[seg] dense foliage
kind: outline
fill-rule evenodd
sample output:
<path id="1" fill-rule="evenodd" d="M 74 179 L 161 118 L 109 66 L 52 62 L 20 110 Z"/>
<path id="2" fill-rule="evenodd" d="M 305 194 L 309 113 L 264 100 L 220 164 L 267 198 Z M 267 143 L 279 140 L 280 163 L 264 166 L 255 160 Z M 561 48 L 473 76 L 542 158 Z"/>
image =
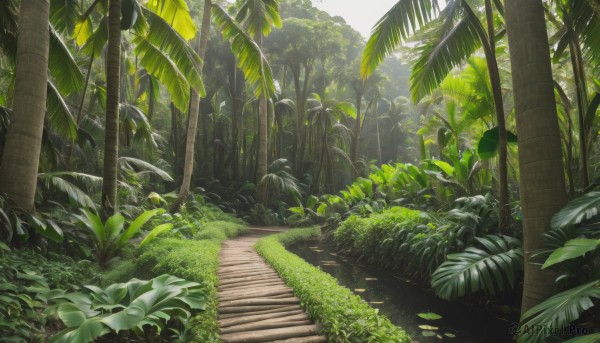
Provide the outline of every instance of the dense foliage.
<path id="1" fill-rule="evenodd" d="M 285 246 L 318 235 L 319 230 L 314 228 L 295 230 L 262 239 L 256 244 L 256 249 L 277 271 L 290 287 L 294 289 L 295 294 L 303 299 L 303 304 L 313 319 L 323 323 L 323 331 L 328 334 L 331 339 L 347 342 L 409 342 L 410 338 L 405 332 L 390 323 L 388 319 L 379 314 L 358 296 L 338 284 L 334 278 L 309 264 L 297 256 L 285 250 Z"/>

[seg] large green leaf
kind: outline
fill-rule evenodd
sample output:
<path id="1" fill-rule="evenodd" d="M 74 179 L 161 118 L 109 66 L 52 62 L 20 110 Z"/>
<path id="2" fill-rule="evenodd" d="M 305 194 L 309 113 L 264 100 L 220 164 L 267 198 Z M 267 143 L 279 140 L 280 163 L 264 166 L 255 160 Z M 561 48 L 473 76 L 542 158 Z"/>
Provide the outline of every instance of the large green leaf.
<path id="1" fill-rule="evenodd" d="M 138 247 L 141 247 L 153 240 L 155 237 L 173 228 L 173 224 L 169 223 L 165 223 L 157 226 L 153 229 L 148 234 L 140 243 Z"/>
<path id="2" fill-rule="evenodd" d="M 414 63 L 410 81 L 411 86 L 410 92 L 414 101 L 418 101 L 435 89 L 444 79 L 453 68 L 459 66 L 482 45 L 478 35 L 478 30 L 482 29 L 479 20 L 468 15 L 462 6 L 467 6 L 464 1 L 452 1 L 442 12 L 439 18 L 432 27 L 427 29 L 427 38 L 423 45 L 417 47 L 418 57 Z"/>
<path id="3" fill-rule="evenodd" d="M 96 241 L 104 241 L 104 225 L 101 220 L 99 216 L 92 212 L 87 209 L 82 209 L 83 216 L 75 215 L 75 217 L 79 219 L 81 223 L 85 225 L 95 237 Z"/>
<path id="4" fill-rule="evenodd" d="M 585 284 L 562 292 L 553 296 L 527 311 L 522 317 L 523 326 L 532 327 L 538 327 L 561 328 L 565 327 L 571 322 L 579 318 L 582 313 L 594 305 L 593 299 L 600 299 L 600 280 L 596 280 Z M 551 330 L 532 330 L 531 334 L 526 337 L 528 342 L 543 342 L 543 339 L 551 334 Z"/>
<path id="5" fill-rule="evenodd" d="M 423 26 L 433 18 L 434 18 L 438 10 L 438 5 L 437 1 L 429 0 L 399 0 L 375 25 L 363 53 L 360 72 L 362 78 L 365 79 L 369 77 L 383 60 L 387 56 L 395 51 L 402 41 L 406 41 L 418 28 Z"/>
<path id="6" fill-rule="evenodd" d="M 89 195 L 84 191 L 72 183 L 67 180 L 63 177 L 68 175 L 68 173 L 39 173 L 38 176 L 38 180 L 42 181 L 49 189 L 51 185 L 68 196 L 70 200 L 78 206 L 85 208 L 90 208 L 95 209 L 95 205 L 93 201 Z"/>
<path id="7" fill-rule="evenodd" d="M 180 35 L 187 41 L 190 41 L 196 34 L 197 29 L 192 19 L 189 9 L 185 0 L 151 0 L 146 4 L 146 8 L 155 13 L 168 23 Z"/>
<path id="8" fill-rule="evenodd" d="M 60 93 L 52 82 L 48 81 L 47 86 L 47 98 L 46 102 L 48 118 L 48 123 L 51 129 L 61 135 L 66 139 L 73 140 L 77 138 L 77 126 L 68 106 Z"/>
<path id="9" fill-rule="evenodd" d="M 141 214 L 132 222 L 124 233 L 119 239 L 119 244 L 124 244 L 130 240 L 141 228 L 149 219 L 158 214 L 164 212 L 164 209 L 153 209 L 145 212 Z"/>
<path id="10" fill-rule="evenodd" d="M 48 343 L 86 343 L 91 342 L 95 339 L 109 333 L 110 329 L 101 322 L 99 318 L 94 317 L 94 318 L 87 319 L 79 326 L 75 329 L 68 328 L 62 331 L 51 339 Z"/>
<path id="11" fill-rule="evenodd" d="M 489 130 L 485 131 L 478 144 L 478 154 L 480 158 L 484 160 L 489 159 L 494 157 L 498 154 L 499 140 L 499 130 L 497 126 Z M 506 134 L 507 142 L 513 144 L 517 143 L 517 136 L 511 132 L 507 130 Z"/>
<path id="12" fill-rule="evenodd" d="M 561 262 L 571 259 L 583 256 L 588 252 L 598 249 L 600 246 L 600 240 L 590 239 L 585 239 L 581 238 L 579 239 L 573 239 L 566 242 L 564 246 L 555 250 L 548 258 L 542 267 L 544 269 Z"/>
<path id="13" fill-rule="evenodd" d="M 484 248 L 468 247 L 464 252 L 447 255 L 447 259 L 432 275 L 432 287 L 438 296 L 445 299 L 453 299 L 471 293 L 482 291 L 492 295 L 505 289 L 507 283 L 512 287 L 514 283 L 516 271 L 523 269 L 523 252 L 518 240 L 504 236 L 489 235 L 484 237 L 476 237 L 477 242 Z"/>
<path id="14" fill-rule="evenodd" d="M 273 26 L 280 28 L 282 24 L 280 15 L 279 14 L 279 0 L 263 0 L 259 1 L 251 0 L 245 0 L 247 1 L 242 1 L 235 19 L 239 22 L 243 22 L 249 33 L 255 38 L 257 38 L 261 35 L 265 37 L 269 35 Z"/>
<path id="15" fill-rule="evenodd" d="M 117 332 L 124 330 L 129 330 L 135 327 L 145 318 L 146 314 L 140 307 L 135 305 L 131 305 L 120 311 L 112 314 L 100 320 L 109 327 Z"/>
<path id="16" fill-rule="evenodd" d="M 128 168 L 134 170 L 131 166 L 135 166 L 139 170 L 143 171 L 150 172 L 161 178 L 163 180 L 168 182 L 172 182 L 173 178 L 167 172 L 160 168 L 150 163 L 143 160 L 131 157 L 120 157 L 118 161 L 121 168 Z"/>
<path id="17" fill-rule="evenodd" d="M 84 76 L 71 53 L 70 50 L 57 32 L 50 25 L 50 43 L 48 61 L 48 69 L 58 88 L 62 94 L 67 95 L 80 90 L 84 84 Z"/>
<path id="18" fill-rule="evenodd" d="M 57 313 L 59 317 L 67 327 L 76 327 L 82 325 L 86 319 L 85 313 L 79 309 L 79 307 L 74 304 L 70 303 L 62 303 L 58 308 Z"/>
<path id="19" fill-rule="evenodd" d="M 585 220 L 590 219 L 598 215 L 600 208 L 600 192 L 590 192 L 572 200 L 552 217 L 551 224 L 551 228 L 560 228 L 565 226 L 578 224 Z"/>
<path id="20" fill-rule="evenodd" d="M 596 343 L 600 341 L 600 333 L 595 333 L 597 334 L 592 334 L 574 338 L 564 342 L 565 343 Z"/>

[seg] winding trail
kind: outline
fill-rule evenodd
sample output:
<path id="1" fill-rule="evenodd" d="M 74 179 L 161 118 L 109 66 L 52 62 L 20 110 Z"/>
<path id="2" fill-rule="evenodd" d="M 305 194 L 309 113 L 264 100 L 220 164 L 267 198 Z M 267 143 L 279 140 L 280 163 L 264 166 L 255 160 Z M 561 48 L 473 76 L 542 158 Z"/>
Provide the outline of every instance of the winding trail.
<path id="1" fill-rule="evenodd" d="M 251 228 L 251 233 L 234 239 L 228 240 L 223 243 L 219 258 L 218 276 L 219 280 L 218 296 L 219 302 L 219 324 L 222 341 L 227 343 L 244 342 L 310 343 L 317 342 L 327 342 L 327 337 L 318 335 L 319 326 L 313 323 L 300 306 L 300 299 L 293 295 L 293 290 L 287 286 L 274 269 L 270 266 L 254 251 L 253 246 L 258 239 L 267 235 L 288 230 L 280 227 L 266 227 L 264 228 Z"/>

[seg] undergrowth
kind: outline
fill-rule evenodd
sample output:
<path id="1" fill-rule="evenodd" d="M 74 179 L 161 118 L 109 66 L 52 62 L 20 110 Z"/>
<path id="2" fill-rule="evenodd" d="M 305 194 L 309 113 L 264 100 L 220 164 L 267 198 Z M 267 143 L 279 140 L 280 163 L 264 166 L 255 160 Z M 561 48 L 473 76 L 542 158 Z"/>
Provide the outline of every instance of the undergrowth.
<path id="1" fill-rule="evenodd" d="M 323 323 L 323 332 L 329 335 L 330 341 L 343 342 L 410 342 L 410 337 L 400 328 L 395 326 L 384 316 L 379 314 L 358 296 L 353 294 L 350 290 L 339 285 L 336 279 L 328 274 L 309 264 L 299 257 L 287 251 L 285 246 L 319 235 L 320 231 L 316 228 L 308 228 L 295 230 L 264 238 L 257 242 L 255 248 L 276 270 L 289 286 L 293 288 L 296 295 L 302 299 L 302 305 L 314 320 Z"/>

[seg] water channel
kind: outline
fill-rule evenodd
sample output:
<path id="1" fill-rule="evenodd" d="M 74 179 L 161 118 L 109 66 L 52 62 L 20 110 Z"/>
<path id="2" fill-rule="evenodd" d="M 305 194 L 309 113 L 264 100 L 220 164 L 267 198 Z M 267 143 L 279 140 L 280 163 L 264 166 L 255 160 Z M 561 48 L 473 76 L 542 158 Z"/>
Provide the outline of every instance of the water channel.
<path id="1" fill-rule="evenodd" d="M 416 342 L 425 343 L 453 342 L 468 343 L 498 343 L 513 342 L 508 330 L 517 318 L 506 319 L 500 318 L 475 306 L 456 301 L 446 301 L 435 296 L 433 292 L 414 285 L 348 257 L 338 255 L 332 247 L 319 239 L 315 239 L 292 246 L 287 249 L 338 279 L 339 284 L 352 290 L 380 312 L 386 316 L 395 324 L 405 329 Z M 425 317 L 442 317 L 438 319 L 425 319 L 418 315 Z"/>

